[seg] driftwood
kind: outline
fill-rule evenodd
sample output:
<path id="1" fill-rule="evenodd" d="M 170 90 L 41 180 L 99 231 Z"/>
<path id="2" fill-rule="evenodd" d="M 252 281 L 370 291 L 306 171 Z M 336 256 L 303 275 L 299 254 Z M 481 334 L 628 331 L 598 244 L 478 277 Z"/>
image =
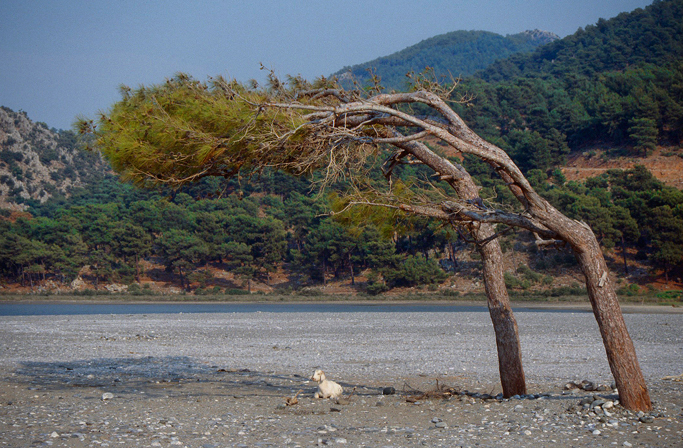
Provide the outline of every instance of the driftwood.
<path id="1" fill-rule="evenodd" d="M 421 400 L 430 399 L 445 399 L 456 395 L 460 395 L 460 391 L 453 387 L 448 386 L 441 384 L 440 386 L 438 379 L 436 379 L 436 386 L 434 389 L 424 392 L 418 390 L 409 385 L 406 381 L 404 384 L 404 392 L 411 393 L 406 398 L 406 402 L 414 403 Z"/>
<path id="2" fill-rule="evenodd" d="M 298 404 L 299 402 L 297 398 L 299 394 L 303 393 L 303 389 L 301 389 L 292 397 L 287 397 L 285 398 L 285 402 L 286 406 L 292 406 Z"/>

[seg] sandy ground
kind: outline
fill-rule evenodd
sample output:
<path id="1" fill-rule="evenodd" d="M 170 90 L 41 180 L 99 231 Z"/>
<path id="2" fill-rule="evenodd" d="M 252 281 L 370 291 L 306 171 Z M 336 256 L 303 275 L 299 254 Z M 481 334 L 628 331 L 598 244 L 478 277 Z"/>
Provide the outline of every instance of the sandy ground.
<path id="1" fill-rule="evenodd" d="M 637 415 L 620 408 L 616 391 L 564 390 L 567 382 L 588 380 L 597 385 L 610 385 L 612 380 L 593 316 L 578 309 L 517 311 L 529 396 L 501 399 L 493 332 L 487 312 L 416 312 L 174 314 L 0 317 L 0 446 L 179 446 L 208 448 L 230 446 L 563 446 L 683 446 L 683 383 L 666 379 L 683 374 L 683 316 L 677 309 L 639 309 L 625 315 L 655 406 L 653 413 Z M 316 386 L 306 380 L 317 367 L 344 386 L 346 394 L 341 402 L 313 399 Z M 286 406 L 284 401 L 301 389 L 298 405 Z M 438 386 L 444 394 L 438 397 L 420 397 Z M 392 396 L 381 394 L 387 386 L 397 390 Z"/>

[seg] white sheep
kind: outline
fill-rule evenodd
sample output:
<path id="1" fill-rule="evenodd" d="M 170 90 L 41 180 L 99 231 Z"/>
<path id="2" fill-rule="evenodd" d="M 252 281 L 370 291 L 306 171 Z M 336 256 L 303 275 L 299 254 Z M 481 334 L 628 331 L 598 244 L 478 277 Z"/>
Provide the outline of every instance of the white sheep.
<path id="1" fill-rule="evenodd" d="M 323 371 L 321 370 L 316 370 L 313 375 L 310 379 L 318 383 L 318 391 L 314 395 L 315 398 L 330 398 L 335 399 L 341 397 L 343 390 L 342 386 L 337 383 L 333 381 L 327 380 Z"/>

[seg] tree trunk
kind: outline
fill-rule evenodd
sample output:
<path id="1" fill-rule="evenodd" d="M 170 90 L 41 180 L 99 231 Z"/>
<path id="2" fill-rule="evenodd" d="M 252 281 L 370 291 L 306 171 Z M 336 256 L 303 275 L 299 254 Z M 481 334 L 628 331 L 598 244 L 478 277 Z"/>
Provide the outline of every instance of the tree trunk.
<path id="1" fill-rule="evenodd" d="M 622 234 L 621 239 L 622 253 L 623 261 L 624 265 L 625 275 L 629 275 L 627 260 L 626 255 L 626 251 L 625 240 Z"/>
<path id="2" fill-rule="evenodd" d="M 584 250 L 576 250 L 576 257 L 586 277 L 586 284 L 594 315 L 598 323 L 607 355 L 609 364 L 617 386 L 621 403 L 625 408 L 635 410 L 648 410 L 652 409 L 647 387 L 638 362 L 634 346 L 626 327 L 614 289 L 608 277 L 608 271 L 597 241 L 594 237 Z"/>
<path id="3" fill-rule="evenodd" d="M 477 248 L 482 257 L 484 272 L 484 280 L 489 310 L 495 333 L 498 353 L 499 371 L 504 397 L 526 394 L 526 389 L 517 324 L 512 311 L 504 280 L 502 251 L 498 239 L 494 238 L 483 244 L 477 244 Z M 480 202 L 479 189 L 464 168 L 436 155 L 424 143 L 412 142 L 401 147 L 443 176 L 462 201 Z M 494 227 L 487 223 L 469 223 L 466 227 L 475 240 L 481 242 L 495 235 Z"/>
<path id="4" fill-rule="evenodd" d="M 351 260 L 351 254 L 349 251 L 348 256 L 349 265 L 351 277 L 351 285 L 354 286 L 355 286 L 355 279 L 353 267 L 353 264 Z"/>
<path id="5" fill-rule="evenodd" d="M 181 289 L 185 289 L 186 290 L 185 284 L 185 280 L 181 266 L 180 268 L 179 266 L 178 270 L 180 278 L 181 285 Z"/>
<path id="6" fill-rule="evenodd" d="M 457 260 L 455 254 L 455 244 L 453 243 L 449 243 L 450 255 L 450 259 L 453 264 L 454 268 L 457 268 L 458 266 Z"/>
<path id="7" fill-rule="evenodd" d="M 548 226 L 570 244 L 581 269 L 585 276 L 588 295 L 602 337 L 611 371 L 618 389 L 621 405 L 628 409 L 647 411 L 652 409 L 649 393 L 638 361 L 633 343 L 627 329 L 613 284 L 609 277 L 609 272 L 600 246 L 592 230 L 585 224 L 568 218 L 548 204 L 546 217 Z"/>
<path id="8" fill-rule="evenodd" d="M 516 395 L 526 395 L 525 377 L 522 362 L 522 356 L 518 333 L 518 327 L 512 311 L 503 274 L 503 256 L 498 240 L 495 239 L 484 244 L 478 244 L 477 248 L 483 260 L 483 274 L 489 311 L 496 337 L 499 369 L 503 394 L 506 398 Z M 493 235 L 494 233 L 492 226 L 487 224 L 481 224 L 475 238 L 480 241 Z"/>

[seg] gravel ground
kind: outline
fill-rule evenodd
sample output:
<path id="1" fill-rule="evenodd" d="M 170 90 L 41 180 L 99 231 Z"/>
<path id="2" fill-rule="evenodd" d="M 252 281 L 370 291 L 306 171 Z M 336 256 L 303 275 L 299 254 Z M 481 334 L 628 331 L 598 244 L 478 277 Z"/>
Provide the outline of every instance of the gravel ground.
<path id="1" fill-rule="evenodd" d="M 422 312 L 173 314 L 0 317 L 0 447 L 55 446 L 193 447 L 338 445 L 343 446 L 529 446 L 683 446 L 683 383 L 662 378 L 683 374 L 683 313 L 641 313 L 625 315 L 656 408 L 651 413 L 638 415 L 620 408 L 615 390 L 590 391 L 590 386 L 565 390 L 567 382 L 591 381 L 595 386 L 613 383 L 595 321 L 591 313 L 559 311 L 516 311 L 530 396 L 501 399 L 494 336 L 487 312 Z M 306 380 L 317 367 L 345 387 L 345 398 L 339 402 L 313 399 L 315 385 Z M 285 407 L 285 399 L 301 390 L 298 404 Z M 420 392 L 435 392 L 438 383 L 442 397 L 420 397 Z M 381 395 L 386 387 L 394 387 L 395 395 Z"/>

